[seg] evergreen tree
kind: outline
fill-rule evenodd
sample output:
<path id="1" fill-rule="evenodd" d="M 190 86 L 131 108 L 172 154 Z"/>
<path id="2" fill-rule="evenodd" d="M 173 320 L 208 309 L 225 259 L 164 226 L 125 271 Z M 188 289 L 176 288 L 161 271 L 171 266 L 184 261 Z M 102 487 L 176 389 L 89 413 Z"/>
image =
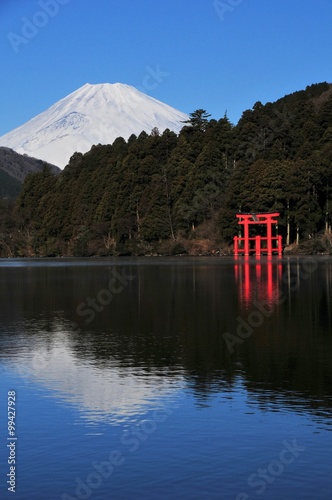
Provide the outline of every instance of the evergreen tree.
<path id="1" fill-rule="evenodd" d="M 209 120 L 208 120 L 211 115 L 212 114 L 207 113 L 207 111 L 203 109 L 198 109 L 188 115 L 191 117 L 187 120 L 181 122 L 189 125 L 195 130 L 205 131 Z"/>

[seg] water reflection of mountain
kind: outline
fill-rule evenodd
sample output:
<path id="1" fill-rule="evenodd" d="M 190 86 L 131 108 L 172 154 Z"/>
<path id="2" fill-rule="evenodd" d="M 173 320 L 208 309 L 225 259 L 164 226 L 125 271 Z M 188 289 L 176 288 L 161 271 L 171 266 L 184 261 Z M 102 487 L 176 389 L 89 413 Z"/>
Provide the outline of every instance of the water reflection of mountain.
<path id="1" fill-rule="evenodd" d="M 7 361 L 6 365 L 20 375 L 24 382 L 33 383 L 54 393 L 58 399 L 76 406 L 87 420 L 95 422 L 99 420 L 110 420 L 118 422 L 134 415 L 143 414 L 152 406 L 156 407 L 162 399 L 171 402 L 176 398 L 176 393 L 182 385 L 182 378 L 179 376 L 173 379 L 168 378 L 166 372 L 162 375 L 156 372 L 145 373 L 134 368 L 119 366 L 115 359 L 110 358 L 102 363 L 94 359 L 79 359 L 68 341 L 71 337 L 59 331 L 53 333 L 51 342 L 45 343 L 45 338 L 35 339 L 34 345 L 26 345 L 23 351 L 13 354 Z"/>
<path id="2" fill-rule="evenodd" d="M 62 332 L 70 363 L 83 370 L 76 380 L 84 380 L 84 367 L 92 367 L 109 380 L 124 377 L 125 385 L 133 380 L 133 393 L 141 393 L 134 383 L 144 375 L 147 386 L 167 391 L 184 380 L 200 399 L 232 388 L 240 375 L 249 398 L 259 406 L 291 407 L 296 411 L 300 408 L 319 414 L 331 409 L 332 387 L 332 349 L 331 326 L 332 260 L 322 259 L 312 272 L 306 272 L 301 259 L 272 261 L 272 275 L 268 262 L 263 259 L 257 277 L 255 260 L 250 261 L 245 302 L 238 281 L 240 273 L 248 273 L 244 268 L 235 270 L 233 260 L 222 261 L 188 260 L 166 265 L 125 265 L 126 271 L 136 277 L 88 324 L 84 324 L 85 318 L 77 315 L 77 306 L 88 297 L 95 297 L 99 290 L 107 287 L 111 274 L 111 266 L 15 268 L 9 272 L 0 268 L 1 320 L 1 335 L 2 357 L 19 358 L 40 348 L 44 349 L 49 361 L 61 356 L 54 349 L 55 336 Z M 236 345 L 232 355 L 222 337 L 225 332 L 236 334 L 240 318 L 247 322 L 251 312 L 257 309 L 257 303 L 269 302 L 269 297 L 264 295 L 265 285 L 269 294 L 272 276 L 272 290 L 278 289 L 279 297 L 285 297 L 281 303 L 274 303 L 273 313 L 254 329 L 251 335 Z M 71 326 L 70 320 L 79 324 L 80 331 Z M 72 394 L 82 392 L 74 383 Z M 143 387 L 143 399 L 149 397 Z M 54 382 L 60 377 L 54 371 Z"/>

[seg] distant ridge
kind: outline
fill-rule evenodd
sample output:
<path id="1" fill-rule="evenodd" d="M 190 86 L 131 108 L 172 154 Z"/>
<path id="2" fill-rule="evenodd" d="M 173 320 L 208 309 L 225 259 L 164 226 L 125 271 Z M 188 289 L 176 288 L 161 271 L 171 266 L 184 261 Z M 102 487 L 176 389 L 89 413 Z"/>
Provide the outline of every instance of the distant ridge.
<path id="1" fill-rule="evenodd" d="M 9 148 L 4 147 L 0 147 L 0 197 L 8 197 L 12 198 L 17 196 L 19 194 L 23 181 L 28 174 L 33 173 L 41 172 L 46 164 L 42 160 L 19 154 Z M 52 173 L 56 174 L 60 172 L 59 168 L 53 165 L 47 164 Z"/>
<path id="2" fill-rule="evenodd" d="M 188 119 L 187 115 L 139 91 L 131 86 L 119 83 L 111 84 L 106 83 L 93 85 L 87 84 L 56 103 L 47 110 L 16 129 L 0 137 L 0 145 L 8 147 L 22 154 L 27 154 L 54 164 L 62 168 L 65 167 L 73 153 L 78 151 L 83 153 L 91 149 L 93 144 L 112 144 L 117 137 L 122 137 L 127 140 L 132 134 L 138 135 L 143 131 L 149 133 L 156 127 L 161 133 L 167 128 L 177 133 L 182 129 L 184 120 Z"/>

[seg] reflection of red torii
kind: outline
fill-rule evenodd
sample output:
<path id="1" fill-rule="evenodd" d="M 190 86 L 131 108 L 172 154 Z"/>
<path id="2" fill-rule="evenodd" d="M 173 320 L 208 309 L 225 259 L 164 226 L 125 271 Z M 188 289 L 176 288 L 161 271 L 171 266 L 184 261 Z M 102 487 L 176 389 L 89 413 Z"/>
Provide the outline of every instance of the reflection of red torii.
<path id="1" fill-rule="evenodd" d="M 252 252 L 259 256 L 265 252 L 270 257 L 273 252 L 277 252 L 280 257 L 282 254 L 282 236 L 272 236 L 272 224 L 276 224 L 279 222 L 276 218 L 280 215 L 277 211 L 273 213 L 239 213 L 235 215 L 239 219 L 238 223 L 244 227 L 244 237 L 234 236 L 234 253 L 236 256 L 241 253 L 247 256 Z M 266 225 L 266 237 L 259 236 L 249 237 L 249 225 Z M 255 247 L 251 249 L 250 242 L 255 241 Z M 240 242 L 245 242 L 243 247 Z M 275 241 L 276 247 L 272 246 Z"/>

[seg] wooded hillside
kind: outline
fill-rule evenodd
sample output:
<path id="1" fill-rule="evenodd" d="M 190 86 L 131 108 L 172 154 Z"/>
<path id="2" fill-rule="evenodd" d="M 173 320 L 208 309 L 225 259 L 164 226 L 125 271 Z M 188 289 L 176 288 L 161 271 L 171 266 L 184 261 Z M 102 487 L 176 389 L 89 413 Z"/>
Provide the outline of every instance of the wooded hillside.
<path id="1" fill-rule="evenodd" d="M 226 116 L 217 121 L 211 120 L 205 110 L 198 110 L 191 114 L 191 123 L 186 123 L 178 136 L 168 130 L 161 134 L 156 129 L 149 135 L 143 132 L 137 137 L 132 135 L 127 142 L 120 137 L 111 145 L 93 147 L 85 156 L 76 152 L 60 175 L 55 176 L 46 168 L 41 172 L 27 177 L 14 209 L 2 207 L 3 216 L 0 231 L 7 246 L 0 244 L 2 255 L 7 255 L 9 247 L 12 255 L 108 255 L 162 253 L 204 253 L 226 251 L 237 231 L 235 212 L 281 211 L 279 231 L 290 243 L 298 241 L 304 245 L 315 240 L 316 236 L 326 234 L 312 247 L 312 251 L 329 251 L 329 234 L 331 230 L 332 184 L 332 84 L 321 83 L 287 96 L 274 103 L 256 103 L 251 110 L 245 111 L 236 126 L 232 125 Z"/>

